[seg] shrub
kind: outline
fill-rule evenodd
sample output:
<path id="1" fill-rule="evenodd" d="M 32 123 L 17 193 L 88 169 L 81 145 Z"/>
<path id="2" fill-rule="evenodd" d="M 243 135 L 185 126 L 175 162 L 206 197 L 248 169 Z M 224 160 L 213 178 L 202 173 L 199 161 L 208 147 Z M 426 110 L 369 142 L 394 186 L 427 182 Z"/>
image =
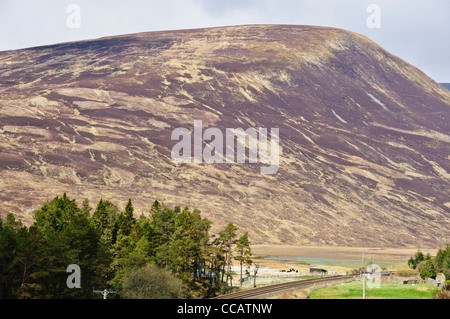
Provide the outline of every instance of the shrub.
<path id="1" fill-rule="evenodd" d="M 395 276 L 406 277 L 415 277 L 419 274 L 418 273 L 416 270 L 410 269 L 398 269 L 400 270 L 396 270 L 395 274 L 397 275 Z"/>
<path id="2" fill-rule="evenodd" d="M 182 286 L 181 280 L 175 277 L 167 270 L 159 267 L 152 263 L 147 264 L 147 265 L 137 268 L 132 269 L 125 274 L 122 282 L 123 286 L 123 297 L 130 299 L 174 299 L 181 298 Z"/>

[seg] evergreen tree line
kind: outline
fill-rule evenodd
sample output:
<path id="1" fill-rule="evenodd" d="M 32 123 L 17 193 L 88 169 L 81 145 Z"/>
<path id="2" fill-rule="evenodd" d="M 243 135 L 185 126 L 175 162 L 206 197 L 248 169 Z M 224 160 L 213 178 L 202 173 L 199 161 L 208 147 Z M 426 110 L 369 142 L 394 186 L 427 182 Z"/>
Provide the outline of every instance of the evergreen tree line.
<path id="1" fill-rule="evenodd" d="M 240 266 L 242 279 L 243 268 L 252 264 L 252 256 L 248 233 L 237 236 L 238 227 L 230 222 L 217 236 L 210 236 L 211 221 L 202 217 L 198 209 L 175 207 L 171 208 L 157 201 L 152 204 L 148 216 L 142 215 L 135 219 L 131 198 L 123 211 L 108 200 L 100 199 L 93 213 L 86 198 L 80 207 L 65 194 L 45 203 L 34 215 L 34 223 L 27 228 L 10 213 L 4 221 L 0 220 L 0 298 L 102 298 L 92 290 L 113 290 L 119 292 L 107 298 L 187 298 L 201 296 L 207 297 L 226 292 L 232 285 L 231 265 L 234 259 Z M 73 263 L 81 267 L 81 288 L 69 288 L 67 284 L 68 276 L 67 267 Z"/>
<path id="2" fill-rule="evenodd" d="M 445 249 L 439 248 L 434 258 L 428 252 L 425 256 L 419 249 L 408 261 L 408 266 L 413 269 L 418 270 L 420 277 L 424 279 L 429 278 L 435 279 L 438 273 L 443 273 L 447 282 L 450 280 L 450 245 L 447 245 Z"/>

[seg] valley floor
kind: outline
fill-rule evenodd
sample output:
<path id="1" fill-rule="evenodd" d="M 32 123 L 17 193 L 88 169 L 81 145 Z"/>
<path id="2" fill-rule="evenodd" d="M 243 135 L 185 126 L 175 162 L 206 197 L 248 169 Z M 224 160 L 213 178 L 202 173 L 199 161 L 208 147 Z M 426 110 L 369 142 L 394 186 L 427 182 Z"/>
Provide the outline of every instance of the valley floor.
<path id="1" fill-rule="evenodd" d="M 409 258 L 417 252 L 418 247 L 398 248 L 357 247 L 329 246 L 301 246 L 279 245 L 252 245 L 252 251 L 254 255 L 263 258 L 273 258 L 287 263 L 292 262 L 305 262 L 312 265 L 329 265 L 356 268 L 360 267 L 363 257 L 365 265 L 369 259 L 373 259 L 375 263 L 386 267 L 393 266 L 397 263 L 406 263 Z M 425 254 L 427 253 L 434 254 L 438 247 L 433 248 L 419 248 Z"/>
<path id="2" fill-rule="evenodd" d="M 370 260 L 386 270 L 408 269 L 407 260 L 417 252 L 417 248 L 392 248 L 358 247 L 293 246 L 285 245 L 252 245 L 252 251 L 254 255 L 253 261 L 259 264 L 259 268 L 256 282 L 256 286 L 268 285 L 307 278 L 312 278 L 311 268 L 325 269 L 330 274 L 349 274 L 361 267 L 362 263 L 366 267 Z M 383 299 L 430 299 L 439 288 L 431 284 L 402 284 L 400 279 L 396 282 L 382 282 L 381 287 L 371 289 L 366 286 L 366 299 L 378 298 Z M 360 279 L 348 283 L 335 285 L 315 290 L 311 288 L 286 293 L 274 298 L 291 299 L 361 299 L 363 287 Z M 245 288 L 253 288 L 253 280 L 251 276 L 244 276 L 246 279 L 241 287 Z M 234 268 L 235 276 L 235 285 L 239 285 L 239 266 L 235 264 Z M 434 254 L 436 249 L 425 249 L 421 248 L 421 252 Z"/>

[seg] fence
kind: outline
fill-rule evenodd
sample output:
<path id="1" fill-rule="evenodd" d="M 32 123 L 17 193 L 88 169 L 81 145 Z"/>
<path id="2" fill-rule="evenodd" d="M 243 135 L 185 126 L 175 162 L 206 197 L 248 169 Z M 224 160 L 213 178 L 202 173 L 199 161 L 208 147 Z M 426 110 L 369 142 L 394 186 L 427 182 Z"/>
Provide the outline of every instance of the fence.
<path id="1" fill-rule="evenodd" d="M 281 270 L 274 269 L 262 267 L 263 268 L 258 269 L 258 272 L 256 276 L 256 286 L 270 285 L 280 283 L 298 280 L 300 280 L 303 278 L 320 277 L 325 275 L 318 273 L 305 272 L 287 271 L 282 272 Z M 253 269 L 243 268 L 243 278 L 242 287 L 248 288 L 253 287 L 254 283 Z M 240 286 L 240 267 L 236 266 L 232 266 L 233 278 L 233 286 Z M 339 273 L 331 271 L 326 274 L 328 275 L 336 275 Z"/>

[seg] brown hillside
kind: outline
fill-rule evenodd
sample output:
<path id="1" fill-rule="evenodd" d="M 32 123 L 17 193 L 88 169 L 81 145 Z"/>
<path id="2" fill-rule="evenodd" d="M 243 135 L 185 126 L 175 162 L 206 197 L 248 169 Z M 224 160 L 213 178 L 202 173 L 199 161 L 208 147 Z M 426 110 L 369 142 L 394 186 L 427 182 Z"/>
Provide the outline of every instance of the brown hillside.
<path id="1" fill-rule="evenodd" d="M 136 214 L 146 213 L 156 198 L 170 205 L 187 205 L 198 208 L 214 222 L 214 231 L 229 221 L 250 232 L 252 243 L 273 243 L 325 245 L 436 246 L 450 242 L 450 92 L 430 79 L 422 72 L 359 34 L 332 28 L 304 26 L 260 25 L 133 34 L 80 42 L 66 43 L 0 53 L 0 211 L 3 215 L 11 211 L 28 223 L 32 222 L 32 214 L 43 202 L 63 193 L 81 200 L 88 197 L 93 207 L 102 196 L 123 208 L 128 198 L 132 198 Z M 281 152 L 279 171 L 273 175 L 260 174 L 260 164 L 175 164 L 171 159 L 171 150 L 177 141 L 171 141 L 171 132 L 178 127 L 193 128 L 193 120 L 203 120 L 203 128 L 279 128 Z"/>

